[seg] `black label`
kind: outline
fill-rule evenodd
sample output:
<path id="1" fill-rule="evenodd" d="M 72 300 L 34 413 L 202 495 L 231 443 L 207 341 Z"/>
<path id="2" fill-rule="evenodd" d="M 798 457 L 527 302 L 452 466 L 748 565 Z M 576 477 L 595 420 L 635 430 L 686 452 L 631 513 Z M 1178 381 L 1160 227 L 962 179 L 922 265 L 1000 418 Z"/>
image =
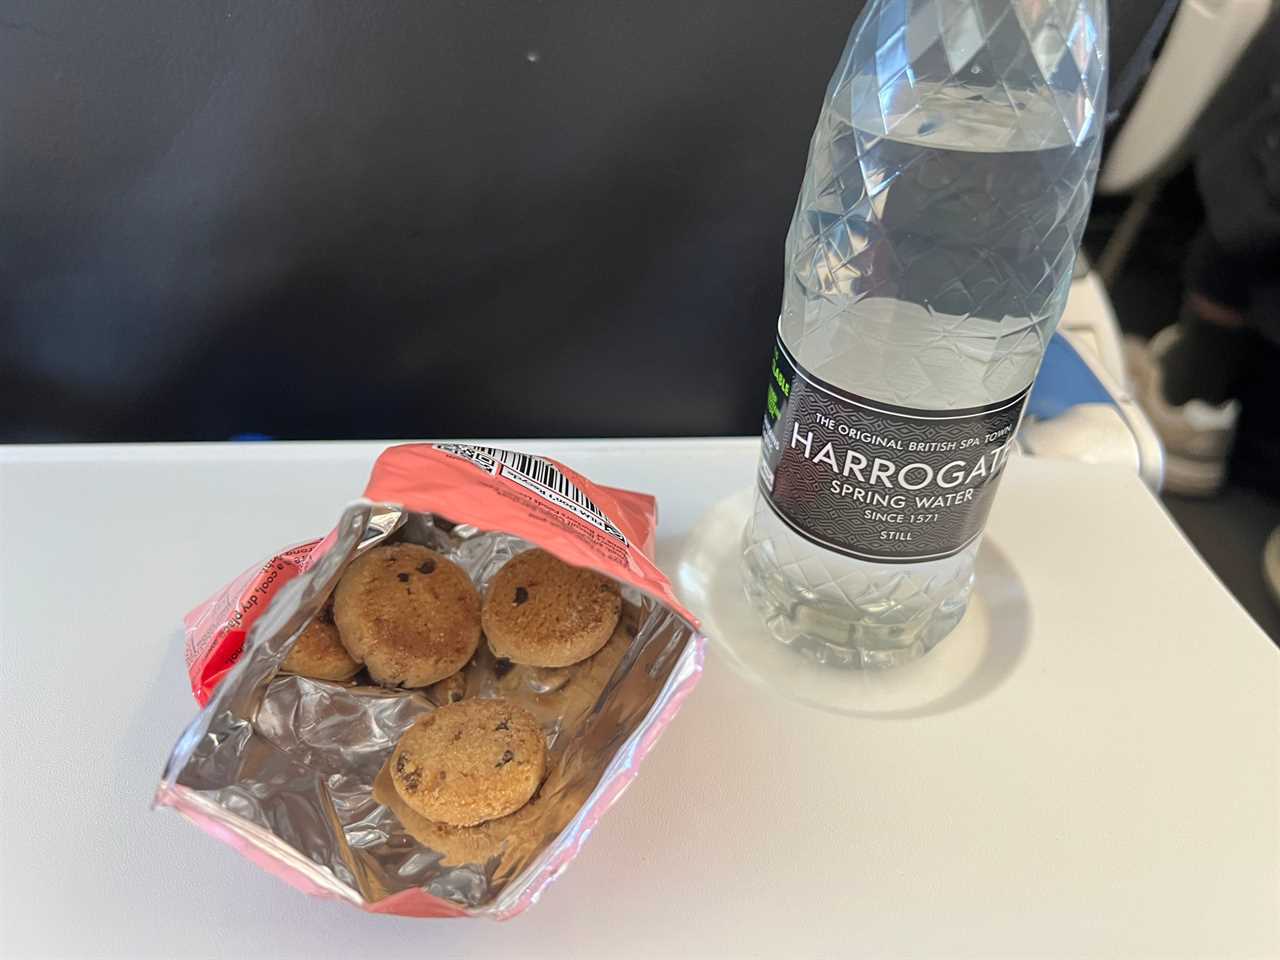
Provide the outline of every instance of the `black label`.
<path id="1" fill-rule="evenodd" d="M 864 560 L 893 563 L 941 559 L 959 552 L 982 532 L 1030 388 L 1000 402 L 958 410 L 927 410 L 901 407 L 862 398 L 811 375 L 801 367 L 779 338 L 775 347 L 767 397 L 759 480 L 763 493 L 777 515 L 801 536 L 827 549 Z"/>

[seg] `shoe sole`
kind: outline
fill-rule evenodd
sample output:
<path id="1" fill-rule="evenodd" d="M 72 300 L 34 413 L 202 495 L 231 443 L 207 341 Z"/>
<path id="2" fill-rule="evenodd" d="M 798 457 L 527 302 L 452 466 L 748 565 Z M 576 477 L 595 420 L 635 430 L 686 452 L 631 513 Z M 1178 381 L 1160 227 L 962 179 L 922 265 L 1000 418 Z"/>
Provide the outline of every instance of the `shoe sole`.
<path id="1" fill-rule="evenodd" d="M 1262 560 L 1262 570 L 1265 582 L 1268 587 L 1275 602 L 1280 606 L 1280 528 L 1270 535 L 1264 548 Z"/>
<path id="2" fill-rule="evenodd" d="M 1187 497 L 1206 498 L 1214 496 L 1220 492 L 1225 483 L 1227 469 L 1225 460 L 1206 461 L 1193 459 L 1166 452 L 1163 492 Z"/>
<path id="3" fill-rule="evenodd" d="M 1227 455 L 1210 459 L 1198 458 L 1170 450 L 1168 441 L 1160 433 L 1160 412 L 1151 408 L 1148 395 L 1159 389 L 1157 372 L 1151 349 L 1130 336 L 1125 342 L 1126 366 L 1130 376 L 1134 397 L 1147 413 L 1160 437 L 1165 454 L 1163 491 L 1180 496 L 1198 498 L 1210 498 L 1221 492 L 1227 477 Z"/>

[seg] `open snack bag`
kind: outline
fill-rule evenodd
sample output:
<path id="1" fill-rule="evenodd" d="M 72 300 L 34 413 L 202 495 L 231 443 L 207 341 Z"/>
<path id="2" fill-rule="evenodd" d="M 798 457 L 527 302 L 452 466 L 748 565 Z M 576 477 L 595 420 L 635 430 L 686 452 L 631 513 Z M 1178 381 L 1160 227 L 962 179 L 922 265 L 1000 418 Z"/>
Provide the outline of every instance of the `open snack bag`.
<path id="1" fill-rule="evenodd" d="M 617 799 L 701 675 L 705 642 L 652 559 L 657 504 L 650 496 L 596 485 L 555 461 L 488 447 L 443 443 L 392 447 L 378 458 L 363 499 L 349 505 L 328 537 L 288 549 L 244 574 L 186 616 L 187 660 L 193 692 L 203 707 L 173 749 L 155 798 L 308 894 L 340 898 L 367 911 L 414 916 L 508 918 L 525 909 L 571 860 L 603 813 Z"/>

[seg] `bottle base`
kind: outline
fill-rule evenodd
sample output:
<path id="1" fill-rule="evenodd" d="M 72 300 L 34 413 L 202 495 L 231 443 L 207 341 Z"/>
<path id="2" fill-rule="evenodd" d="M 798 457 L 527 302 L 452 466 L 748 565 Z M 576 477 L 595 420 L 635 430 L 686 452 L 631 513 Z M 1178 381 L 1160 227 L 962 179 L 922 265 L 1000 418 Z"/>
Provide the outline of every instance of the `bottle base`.
<path id="1" fill-rule="evenodd" d="M 815 663 L 839 669 L 876 670 L 895 668 L 919 659 L 955 629 L 965 615 L 971 590 L 967 587 L 936 605 L 930 605 L 914 618 L 901 618 L 901 609 L 863 610 L 844 604 L 831 604 L 786 580 L 767 564 L 758 562 L 759 552 L 748 548 L 741 552 L 742 583 L 748 600 L 774 639 Z M 891 613 L 890 621 L 877 620 L 876 613 Z"/>

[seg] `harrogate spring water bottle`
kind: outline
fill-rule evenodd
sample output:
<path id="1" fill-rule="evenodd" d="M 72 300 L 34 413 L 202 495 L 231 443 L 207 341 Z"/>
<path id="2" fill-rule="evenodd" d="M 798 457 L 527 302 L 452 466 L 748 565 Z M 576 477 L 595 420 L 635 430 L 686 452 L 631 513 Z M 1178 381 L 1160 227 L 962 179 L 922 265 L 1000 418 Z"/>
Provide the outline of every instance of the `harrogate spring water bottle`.
<path id="1" fill-rule="evenodd" d="M 851 666 L 893 665 L 920 656 L 956 626 L 968 604 L 979 540 L 1032 382 L 1066 299 L 1097 170 L 1104 113 L 1107 27 L 1104 0 L 869 0 L 826 92 L 787 244 L 784 300 L 769 375 L 758 490 L 742 548 L 746 592 L 776 638 L 823 662 Z"/>

